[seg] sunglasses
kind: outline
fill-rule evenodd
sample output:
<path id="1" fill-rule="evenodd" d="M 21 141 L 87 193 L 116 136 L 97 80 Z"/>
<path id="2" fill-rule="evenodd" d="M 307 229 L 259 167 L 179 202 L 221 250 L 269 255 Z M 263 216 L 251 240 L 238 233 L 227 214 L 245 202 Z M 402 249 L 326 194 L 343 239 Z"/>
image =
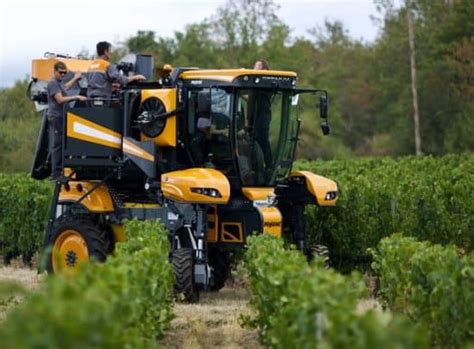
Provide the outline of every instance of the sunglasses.
<path id="1" fill-rule="evenodd" d="M 63 75 L 67 74 L 67 71 L 59 71 L 57 72 L 61 75 Z"/>

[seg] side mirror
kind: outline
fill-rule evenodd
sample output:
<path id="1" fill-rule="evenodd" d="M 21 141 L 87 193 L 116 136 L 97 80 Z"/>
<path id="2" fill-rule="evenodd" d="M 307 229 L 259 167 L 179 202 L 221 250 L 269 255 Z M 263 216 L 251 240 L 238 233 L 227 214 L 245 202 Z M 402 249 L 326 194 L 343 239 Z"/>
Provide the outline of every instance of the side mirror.
<path id="1" fill-rule="evenodd" d="M 323 119 L 327 119 L 328 117 L 328 104 L 327 97 L 326 95 L 322 95 L 321 97 L 320 95 L 320 101 L 319 105 L 320 109 L 320 117 Z"/>
<path id="2" fill-rule="evenodd" d="M 320 109 L 320 116 L 323 120 L 321 123 L 321 127 L 323 134 L 324 135 L 328 135 L 330 132 L 330 127 L 328 121 L 328 102 L 327 95 L 325 94 L 321 96 L 320 97 L 320 101 L 319 105 Z"/>
<path id="3" fill-rule="evenodd" d="M 330 132 L 330 128 L 329 124 L 327 120 L 323 120 L 321 123 L 321 128 L 324 136 L 328 135 Z"/>

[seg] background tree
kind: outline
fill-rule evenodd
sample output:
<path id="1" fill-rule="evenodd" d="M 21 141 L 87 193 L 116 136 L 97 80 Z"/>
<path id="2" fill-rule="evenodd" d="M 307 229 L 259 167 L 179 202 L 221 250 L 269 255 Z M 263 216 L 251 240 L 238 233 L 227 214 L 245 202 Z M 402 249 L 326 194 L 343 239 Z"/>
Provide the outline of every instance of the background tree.
<path id="1" fill-rule="evenodd" d="M 418 99 L 416 65 L 416 57 L 415 40 L 412 9 L 412 0 L 406 0 L 407 12 L 408 37 L 409 41 L 409 54 L 410 60 L 411 82 L 413 101 L 413 112 L 415 140 L 415 149 L 416 155 L 422 155 L 422 144 L 420 130 L 420 117 L 418 103 Z"/>

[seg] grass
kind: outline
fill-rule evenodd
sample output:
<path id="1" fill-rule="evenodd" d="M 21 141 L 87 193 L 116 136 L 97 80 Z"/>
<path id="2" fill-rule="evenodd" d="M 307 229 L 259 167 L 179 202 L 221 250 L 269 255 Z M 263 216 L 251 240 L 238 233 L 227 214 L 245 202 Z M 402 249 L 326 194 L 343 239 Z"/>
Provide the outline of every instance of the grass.
<path id="1" fill-rule="evenodd" d="M 257 332 L 240 326 L 239 318 L 242 313 L 248 314 L 249 310 L 247 304 L 250 296 L 247 290 L 242 287 L 235 287 L 227 286 L 218 292 L 206 293 L 202 293 L 200 302 L 197 304 L 175 304 L 174 311 L 176 316 L 171 325 L 171 329 L 161 344 L 167 348 L 173 349 L 218 348 L 262 348 L 258 341 L 258 336 Z"/>

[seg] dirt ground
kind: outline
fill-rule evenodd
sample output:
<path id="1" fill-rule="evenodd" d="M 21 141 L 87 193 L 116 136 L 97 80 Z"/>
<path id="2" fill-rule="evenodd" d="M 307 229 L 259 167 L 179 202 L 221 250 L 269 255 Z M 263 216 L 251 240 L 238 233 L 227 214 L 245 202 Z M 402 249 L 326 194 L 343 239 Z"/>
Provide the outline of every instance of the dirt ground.
<path id="1" fill-rule="evenodd" d="M 36 269 L 27 268 L 13 264 L 12 266 L 0 266 L 0 282 L 3 286 L 0 290 L 0 322 L 4 320 L 8 311 L 20 303 L 23 299 L 22 292 L 12 291 L 10 285 L 19 285 L 19 288 L 28 291 L 37 289 L 39 287 L 41 278 L 37 273 Z"/>
<path id="2" fill-rule="evenodd" d="M 206 293 L 202 293 L 200 302 L 195 304 L 176 304 L 174 308 L 176 317 L 172 322 L 170 330 L 161 343 L 166 348 L 172 349 L 217 348 L 262 348 L 258 341 L 258 335 L 256 331 L 241 327 L 239 320 L 241 314 L 249 315 L 249 310 L 247 304 L 249 297 L 248 291 L 244 287 L 238 286 L 233 287 L 226 287 L 218 292 Z"/>

